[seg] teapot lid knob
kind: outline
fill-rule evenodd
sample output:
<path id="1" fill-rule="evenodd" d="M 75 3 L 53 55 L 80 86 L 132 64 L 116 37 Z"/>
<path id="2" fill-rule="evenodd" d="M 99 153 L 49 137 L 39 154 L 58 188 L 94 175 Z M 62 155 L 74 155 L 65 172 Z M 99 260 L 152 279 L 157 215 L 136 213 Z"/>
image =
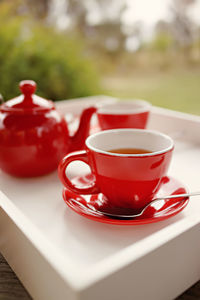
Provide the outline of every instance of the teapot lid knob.
<path id="1" fill-rule="evenodd" d="M 32 80 L 24 80 L 19 83 L 19 88 L 21 91 L 22 95 L 19 96 L 8 101 L 0 106 L 0 109 L 6 111 L 11 111 L 16 113 L 18 112 L 22 113 L 20 112 L 26 113 L 28 109 L 28 113 L 30 114 L 30 113 L 33 109 L 35 114 L 36 110 L 38 112 L 45 112 L 51 110 L 55 108 L 53 102 L 40 97 L 36 95 L 35 94 L 35 93 L 37 86 L 36 82 Z"/>
<path id="2" fill-rule="evenodd" d="M 19 87 L 22 93 L 26 96 L 30 96 L 35 93 L 37 86 L 36 82 L 32 80 L 24 80 L 20 82 Z"/>

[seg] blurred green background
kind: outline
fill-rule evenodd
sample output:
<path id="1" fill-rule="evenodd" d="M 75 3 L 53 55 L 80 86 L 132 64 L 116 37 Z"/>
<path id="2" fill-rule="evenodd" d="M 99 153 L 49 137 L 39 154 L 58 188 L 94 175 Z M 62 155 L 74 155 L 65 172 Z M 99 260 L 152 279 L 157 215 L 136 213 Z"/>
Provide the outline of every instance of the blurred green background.
<path id="1" fill-rule="evenodd" d="M 145 99 L 156 105 L 189 113 L 200 114 L 200 21 L 197 16 L 200 11 L 200 0 L 166 0 L 160 1 L 130 0 L 110 0 L 108 5 L 108 0 L 64 0 L 60 1 L 52 0 L 0 0 L 0 92 L 6 101 L 19 94 L 18 84 L 20 80 L 27 79 L 35 80 L 38 85 L 37 94 L 49 99 L 57 100 L 101 94 L 111 95 L 120 98 L 140 98 Z"/>

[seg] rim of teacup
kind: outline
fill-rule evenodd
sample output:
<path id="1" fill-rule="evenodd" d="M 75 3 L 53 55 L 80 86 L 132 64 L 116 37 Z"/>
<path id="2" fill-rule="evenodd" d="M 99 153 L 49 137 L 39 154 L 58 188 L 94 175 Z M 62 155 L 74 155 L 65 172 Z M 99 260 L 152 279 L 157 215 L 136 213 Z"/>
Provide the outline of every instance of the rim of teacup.
<path id="1" fill-rule="evenodd" d="M 147 101 L 140 99 L 133 99 L 121 100 L 119 99 L 113 103 L 106 104 L 99 107 L 97 111 L 97 114 L 101 114 L 106 115 L 110 114 L 117 115 L 132 114 L 136 114 L 150 111 L 152 104 Z"/>
<path id="2" fill-rule="evenodd" d="M 105 130 L 95 133 L 91 135 L 87 138 L 85 143 L 88 149 L 89 149 L 97 153 L 99 153 L 111 156 L 126 157 L 141 157 L 154 156 L 166 153 L 174 149 L 174 143 L 173 139 L 169 136 L 165 134 L 155 130 L 143 129 L 133 129 L 127 128 L 125 129 L 119 129 Z M 151 153 L 134 154 L 112 153 L 107 150 L 100 149 L 92 145 L 91 144 L 92 140 L 99 136 L 103 135 L 116 134 L 122 133 L 125 132 L 130 132 L 134 133 L 147 134 L 151 135 L 158 136 L 165 139 L 169 144 L 170 145 L 161 150 L 155 151 L 149 152 Z"/>

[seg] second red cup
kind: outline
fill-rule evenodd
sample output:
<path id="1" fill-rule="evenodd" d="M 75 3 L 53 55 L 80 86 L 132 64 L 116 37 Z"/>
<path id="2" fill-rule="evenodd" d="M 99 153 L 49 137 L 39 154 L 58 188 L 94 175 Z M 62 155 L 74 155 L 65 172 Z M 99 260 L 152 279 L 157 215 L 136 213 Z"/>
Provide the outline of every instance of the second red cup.
<path id="1" fill-rule="evenodd" d="M 97 110 L 97 116 L 99 124 L 102 130 L 110 129 L 127 128 L 137 128 L 142 129 L 146 128 L 149 117 L 151 106 L 149 102 L 142 100 L 122 100 L 111 104 L 104 105 Z"/>

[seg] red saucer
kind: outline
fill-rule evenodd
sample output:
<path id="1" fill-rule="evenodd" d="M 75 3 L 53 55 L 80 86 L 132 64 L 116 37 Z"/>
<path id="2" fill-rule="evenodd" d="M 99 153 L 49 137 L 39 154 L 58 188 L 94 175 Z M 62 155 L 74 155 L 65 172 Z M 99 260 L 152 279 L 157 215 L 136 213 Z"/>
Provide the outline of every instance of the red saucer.
<path id="1" fill-rule="evenodd" d="M 189 201 L 189 198 L 181 198 L 168 201 L 163 200 L 155 203 L 148 207 L 146 211 L 139 217 L 132 219 L 124 220 L 111 218 L 106 216 L 98 216 L 93 214 L 91 210 L 87 210 L 87 207 L 91 209 L 96 210 L 103 212 L 125 214 L 131 214 L 131 210 L 121 209 L 109 206 L 107 198 L 101 193 L 93 195 L 79 195 L 65 188 L 63 190 L 63 196 L 64 200 L 69 207 L 77 213 L 85 217 L 95 221 L 112 224 L 119 225 L 136 225 L 147 224 L 161 221 L 171 217 L 177 214 L 183 210 L 187 205 Z M 187 193 L 185 186 L 177 180 L 171 177 L 164 177 L 162 185 L 156 197 L 161 197 L 165 195 L 170 195 L 183 193 Z M 93 174 L 89 174 L 84 176 L 80 176 L 73 179 L 73 181 L 77 186 L 81 187 L 88 186 L 92 179 Z M 69 200 L 74 199 L 87 206 L 86 208 L 82 207 L 75 203 Z"/>

